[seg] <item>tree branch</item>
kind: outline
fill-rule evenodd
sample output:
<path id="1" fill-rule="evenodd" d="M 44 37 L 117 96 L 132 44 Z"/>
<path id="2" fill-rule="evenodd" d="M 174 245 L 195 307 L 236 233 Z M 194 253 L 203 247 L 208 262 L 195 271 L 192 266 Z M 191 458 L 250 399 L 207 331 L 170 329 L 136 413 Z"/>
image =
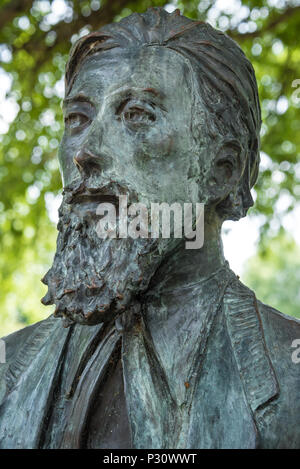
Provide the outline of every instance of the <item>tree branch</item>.
<path id="1" fill-rule="evenodd" d="M 285 21 L 290 17 L 296 13 L 300 11 L 300 6 L 295 7 L 291 7 L 287 8 L 284 12 L 279 14 L 272 20 L 262 28 L 253 32 L 243 33 L 245 34 L 239 33 L 235 30 L 228 31 L 226 32 L 230 37 L 238 42 L 242 42 L 248 39 L 255 38 L 260 36 L 267 32 L 274 30 L 277 26 Z"/>
<path id="2" fill-rule="evenodd" d="M 29 10 L 32 5 L 32 0 L 16 0 L 9 2 L 6 6 L 0 9 L 0 29 L 1 29 L 9 23 L 13 21 L 14 18 L 20 14 L 24 14 Z"/>
<path id="3" fill-rule="evenodd" d="M 105 4 L 96 12 L 92 12 L 88 17 L 82 15 L 80 11 L 76 11 L 77 15 L 74 15 L 75 17 L 72 22 L 68 23 L 62 21 L 51 27 L 51 31 L 55 32 L 56 34 L 55 40 L 51 46 L 48 46 L 45 41 L 46 36 L 48 32 L 45 32 L 39 29 L 36 34 L 34 34 L 28 42 L 22 45 L 22 49 L 32 55 L 39 52 L 39 61 L 46 61 L 49 57 L 49 52 L 51 53 L 57 45 L 65 43 L 70 39 L 73 34 L 77 33 L 82 28 L 87 25 L 90 25 L 94 30 L 99 29 L 106 24 L 111 23 L 116 15 L 128 4 L 128 0 L 107 0 Z M 74 1 L 74 11 L 76 6 Z M 40 57 L 44 55 L 44 60 Z M 14 51 L 18 50 L 14 47 Z"/>
<path id="4" fill-rule="evenodd" d="M 35 57 L 37 68 L 38 68 L 49 59 L 49 55 L 53 53 L 61 44 L 65 44 L 69 41 L 73 34 L 77 33 L 80 29 L 88 24 L 95 30 L 99 29 L 106 24 L 112 22 L 116 15 L 122 11 L 122 9 L 128 5 L 128 0 L 107 0 L 103 6 L 96 12 L 92 12 L 90 16 L 86 17 L 81 14 L 80 7 L 76 12 L 76 7 L 80 2 L 74 2 L 74 10 L 76 14 L 73 21 L 69 23 L 62 21 L 53 26 L 50 30 L 56 33 L 56 37 L 54 42 L 50 47 L 44 42 L 48 33 L 38 29 L 28 42 L 22 45 L 22 49 Z M 285 21 L 293 15 L 300 12 L 300 6 L 287 8 L 283 13 L 279 13 L 262 28 L 253 32 L 243 34 L 235 30 L 228 30 L 227 33 L 230 37 L 240 43 L 246 40 L 261 36 L 265 33 L 274 30 L 277 26 Z M 23 0 L 14 0 L 1 10 L 0 21 L 0 27 L 9 22 L 17 15 L 23 13 L 31 7 L 33 1 Z M 139 4 L 139 0 L 130 2 L 131 8 Z M 18 50 L 17 46 L 12 48 L 14 52 Z"/>

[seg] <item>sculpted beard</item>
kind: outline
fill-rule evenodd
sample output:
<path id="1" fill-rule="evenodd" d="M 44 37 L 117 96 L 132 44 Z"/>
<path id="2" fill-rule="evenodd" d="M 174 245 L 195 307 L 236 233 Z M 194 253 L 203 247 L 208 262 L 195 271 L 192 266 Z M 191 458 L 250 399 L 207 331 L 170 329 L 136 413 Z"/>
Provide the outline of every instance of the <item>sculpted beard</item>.
<path id="1" fill-rule="evenodd" d="M 48 292 L 42 300 L 43 304 L 56 304 L 55 316 L 64 318 L 64 323 L 66 327 L 75 322 L 85 325 L 90 325 L 110 321 L 119 314 L 123 313 L 129 306 L 135 296 L 146 290 L 155 271 L 170 248 L 170 240 L 162 239 L 143 238 L 133 239 L 129 237 L 124 239 L 99 239 L 96 228 L 99 219 L 96 215 L 96 210 L 99 200 L 91 202 L 90 196 L 82 195 L 90 192 L 82 186 L 71 189 L 69 193 L 65 193 L 59 212 L 57 248 L 52 267 L 42 280 L 48 287 Z M 81 201 L 76 203 L 76 197 L 81 195 Z"/>

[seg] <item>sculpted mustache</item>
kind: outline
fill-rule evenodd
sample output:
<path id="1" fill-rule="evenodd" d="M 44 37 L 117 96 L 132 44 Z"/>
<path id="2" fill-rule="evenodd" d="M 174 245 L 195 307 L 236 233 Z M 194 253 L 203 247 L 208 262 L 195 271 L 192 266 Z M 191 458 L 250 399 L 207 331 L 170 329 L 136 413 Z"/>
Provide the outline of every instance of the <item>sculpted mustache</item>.
<path id="1" fill-rule="evenodd" d="M 121 195 L 126 195 L 128 198 L 128 203 L 138 202 L 139 198 L 137 193 L 133 190 L 127 186 L 122 183 L 116 181 L 108 180 L 104 180 L 98 181 L 96 185 L 91 183 L 86 179 L 82 179 L 80 180 L 76 180 L 68 185 L 64 187 L 63 191 L 64 203 L 69 204 L 79 202 L 85 197 L 93 198 L 98 197 L 101 199 L 101 196 L 110 196 L 117 197 Z"/>

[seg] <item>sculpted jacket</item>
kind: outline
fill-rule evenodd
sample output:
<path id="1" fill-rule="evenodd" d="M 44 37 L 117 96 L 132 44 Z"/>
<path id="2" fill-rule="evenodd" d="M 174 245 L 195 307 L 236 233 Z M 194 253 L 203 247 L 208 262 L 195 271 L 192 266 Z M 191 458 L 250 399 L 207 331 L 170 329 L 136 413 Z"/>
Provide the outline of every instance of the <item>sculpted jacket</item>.
<path id="1" fill-rule="evenodd" d="M 292 342 L 300 337 L 300 321 L 284 315 L 256 300 L 254 293 L 242 284 L 234 275 L 217 280 L 216 286 L 220 294 L 220 301 L 208 316 L 199 336 L 200 346 L 195 348 L 189 381 L 177 393 L 169 383 L 142 316 L 126 328 L 118 327 L 118 323 L 90 327 L 77 325 L 62 329 L 61 322 L 52 316 L 45 320 L 5 337 L 8 363 L 0 365 L 0 448 L 7 448 L 193 448 L 300 448 L 300 365 L 292 361 Z M 197 287 L 192 293 L 197 296 Z"/>

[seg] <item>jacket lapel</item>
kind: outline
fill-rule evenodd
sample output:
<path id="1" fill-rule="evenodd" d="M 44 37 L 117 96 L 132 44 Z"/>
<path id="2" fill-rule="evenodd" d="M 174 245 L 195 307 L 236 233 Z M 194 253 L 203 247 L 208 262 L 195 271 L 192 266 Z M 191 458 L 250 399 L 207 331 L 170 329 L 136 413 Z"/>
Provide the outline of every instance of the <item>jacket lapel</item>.
<path id="1" fill-rule="evenodd" d="M 68 448 L 72 449 L 81 448 L 90 412 L 95 400 L 99 386 L 105 377 L 106 371 L 113 354 L 117 349 L 120 344 L 120 335 L 113 326 L 99 341 L 98 345 L 95 350 L 89 358 L 86 363 L 79 378 L 78 384 L 74 388 L 66 413 L 64 435 L 60 448 Z"/>
<path id="2" fill-rule="evenodd" d="M 255 296 L 253 292 L 236 279 L 227 288 L 224 298 L 224 308 L 228 331 L 231 342 L 234 355 L 248 402 L 253 414 L 260 408 L 273 399 L 279 394 L 279 388 L 278 383 L 266 346 L 260 317 Z"/>

